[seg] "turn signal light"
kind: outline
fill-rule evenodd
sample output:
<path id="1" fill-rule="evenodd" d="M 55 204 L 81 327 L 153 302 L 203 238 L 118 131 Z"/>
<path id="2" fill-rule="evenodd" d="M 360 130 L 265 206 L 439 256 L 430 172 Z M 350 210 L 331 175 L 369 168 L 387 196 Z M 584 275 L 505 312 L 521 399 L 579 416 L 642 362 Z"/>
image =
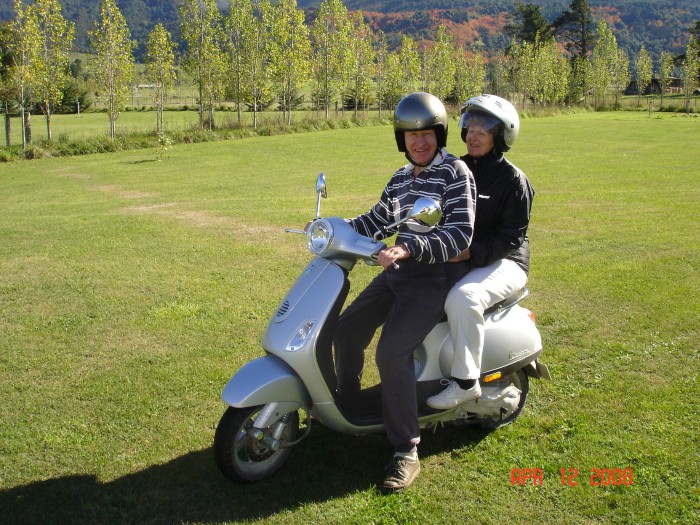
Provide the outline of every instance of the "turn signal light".
<path id="1" fill-rule="evenodd" d="M 484 377 L 484 382 L 487 383 L 501 378 L 502 377 L 502 373 L 501 372 L 497 372 L 492 374 L 491 374 Z"/>

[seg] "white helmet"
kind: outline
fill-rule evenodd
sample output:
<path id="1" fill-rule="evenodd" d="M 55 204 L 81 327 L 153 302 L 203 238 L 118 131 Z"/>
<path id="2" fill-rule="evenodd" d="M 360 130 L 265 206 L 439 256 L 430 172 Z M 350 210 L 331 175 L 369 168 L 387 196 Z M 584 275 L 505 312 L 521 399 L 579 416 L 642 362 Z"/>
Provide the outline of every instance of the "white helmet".
<path id="1" fill-rule="evenodd" d="M 460 122 L 462 140 L 466 142 L 466 135 L 468 127 L 477 119 L 481 120 L 480 124 L 488 129 L 496 127 L 494 134 L 494 142 L 496 150 L 500 152 L 507 152 L 515 142 L 519 132 L 520 121 L 518 112 L 510 102 L 498 96 L 487 94 L 483 94 L 469 99 L 462 107 L 462 116 Z"/>

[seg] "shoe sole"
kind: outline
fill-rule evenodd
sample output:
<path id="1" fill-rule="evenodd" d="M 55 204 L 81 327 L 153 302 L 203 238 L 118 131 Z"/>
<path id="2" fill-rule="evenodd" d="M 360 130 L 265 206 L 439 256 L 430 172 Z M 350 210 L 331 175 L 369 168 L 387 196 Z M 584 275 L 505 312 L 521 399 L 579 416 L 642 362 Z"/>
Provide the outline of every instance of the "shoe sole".
<path id="1" fill-rule="evenodd" d="M 428 400 L 426 400 L 426 405 L 431 408 L 438 410 L 447 410 L 451 409 L 468 402 L 477 400 L 482 396 L 480 391 L 478 396 L 461 401 L 455 403 L 449 406 L 443 406 L 445 405 L 440 406 L 433 404 Z"/>

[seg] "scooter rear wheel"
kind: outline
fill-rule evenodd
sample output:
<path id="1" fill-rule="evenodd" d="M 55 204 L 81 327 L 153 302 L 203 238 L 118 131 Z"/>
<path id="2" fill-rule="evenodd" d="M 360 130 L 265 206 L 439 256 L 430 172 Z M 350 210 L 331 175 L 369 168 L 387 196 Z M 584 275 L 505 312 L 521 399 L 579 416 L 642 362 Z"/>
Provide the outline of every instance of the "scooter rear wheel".
<path id="1" fill-rule="evenodd" d="M 254 420 L 258 413 L 262 410 L 263 406 L 240 408 L 229 407 L 223 415 L 217 427 L 214 442 L 214 450 L 217 466 L 226 477 L 234 481 L 245 483 L 259 480 L 268 477 L 280 468 L 289 456 L 291 449 L 284 445 L 295 441 L 299 431 L 299 417 L 297 411 L 287 414 L 289 418 L 278 440 L 279 447 L 272 446 L 264 439 L 256 439 L 252 434 Z M 269 438 L 275 425 L 264 430 L 264 438 Z"/>
<path id="2" fill-rule="evenodd" d="M 529 390 L 529 381 L 526 373 L 522 368 L 505 377 L 500 379 L 499 382 L 513 385 L 520 390 L 520 398 L 516 409 L 508 416 L 502 419 L 490 419 L 484 420 L 481 424 L 482 428 L 495 429 L 506 425 L 517 419 L 525 404 Z"/>

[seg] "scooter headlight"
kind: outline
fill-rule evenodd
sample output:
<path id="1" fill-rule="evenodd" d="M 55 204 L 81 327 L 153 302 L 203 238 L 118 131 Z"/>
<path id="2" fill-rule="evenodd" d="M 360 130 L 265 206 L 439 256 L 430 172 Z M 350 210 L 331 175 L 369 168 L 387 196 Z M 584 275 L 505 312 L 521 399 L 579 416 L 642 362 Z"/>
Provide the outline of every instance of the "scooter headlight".
<path id="1" fill-rule="evenodd" d="M 330 223 L 323 220 L 316 220 L 309 228 L 307 235 L 307 245 L 310 252 L 317 255 L 321 255 L 328 247 L 331 243 L 333 238 L 333 228 Z"/>

